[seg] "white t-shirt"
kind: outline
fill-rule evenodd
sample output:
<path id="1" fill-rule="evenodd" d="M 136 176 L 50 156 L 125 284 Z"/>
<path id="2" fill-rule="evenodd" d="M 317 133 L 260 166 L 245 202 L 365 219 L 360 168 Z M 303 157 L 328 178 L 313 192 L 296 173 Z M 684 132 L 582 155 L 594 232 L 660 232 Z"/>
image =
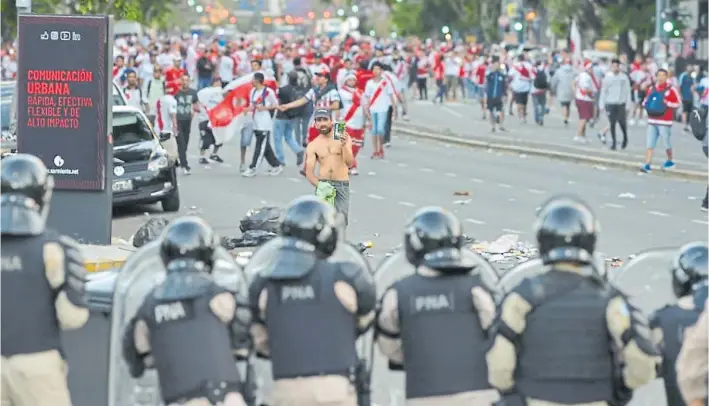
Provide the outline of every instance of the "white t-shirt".
<path id="1" fill-rule="evenodd" d="M 220 79 L 224 82 L 229 82 L 233 79 L 234 73 L 233 75 L 234 69 L 234 59 L 230 56 L 224 55 L 220 57 L 218 68 L 218 75 Z"/>
<path id="2" fill-rule="evenodd" d="M 578 76 L 576 80 L 576 84 L 575 97 L 577 100 L 588 101 L 594 101 L 593 96 L 597 91 L 596 87 L 592 78 L 590 74 L 586 71 L 582 71 Z"/>
<path id="3" fill-rule="evenodd" d="M 256 111 L 256 106 L 264 106 L 268 107 L 278 105 L 278 100 L 274 91 L 271 88 L 265 87 L 260 90 L 254 88 L 251 90 L 250 97 L 250 114 L 253 121 L 253 129 L 257 131 L 272 131 L 273 125 L 273 120 L 269 111 Z"/>
<path id="4" fill-rule="evenodd" d="M 142 90 L 138 87 L 134 88 L 124 87 L 123 92 L 125 96 L 127 105 L 141 109 L 142 109 Z"/>
<path id="5" fill-rule="evenodd" d="M 172 115 L 176 115 L 177 109 L 177 100 L 171 95 L 167 94 L 158 99 L 156 106 L 155 129 L 158 134 L 167 133 L 174 134 Z"/>
<path id="6" fill-rule="evenodd" d="M 461 62 L 460 58 L 456 57 L 449 57 L 444 60 L 444 72 L 446 76 L 453 76 L 458 77 L 460 70 L 461 66 Z"/>
<path id="7" fill-rule="evenodd" d="M 700 96 L 700 104 L 704 106 L 708 106 L 709 104 L 709 77 L 705 77 L 700 80 L 698 87 L 702 88 L 703 90 L 701 95 Z"/>
<path id="8" fill-rule="evenodd" d="M 393 94 L 392 90 L 393 88 L 388 80 L 383 78 L 379 81 L 377 81 L 373 78 L 368 81 L 365 87 L 364 97 L 368 100 L 370 113 L 386 113 L 391 105 L 391 97 Z M 378 96 L 374 98 L 376 92 Z M 381 88 L 381 92 L 377 90 Z"/>
<path id="9" fill-rule="evenodd" d="M 220 87 L 208 87 L 202 89 L 198 91 L 197 95 L 198 101 L 200 105 L 200 111 L 197 117 L 198 121 L 201 122 L 208 120 L 208 110 L 210 110 L 217 106 L 224 98 L 224 90 Z"/>
<path id="10" fill-rule="evenodd" d="M 151 63 L 149 59 L 147 59 L 141 63 L 138 69 L 138 77 L 143 80 L 143 82 L 150 80 L 153 76 L 154 68 L 153 64 Z"/>
<path id="11" fill-rule="evenodd" d="M 510 70 L 510 75 L 512 79 L 510 86 L 511 90 L 516 93 L 522 93 L 531 91 L 534 72 L 534 67 L 529 62 L 524 61 L 515 63 Z"/>
<path id="12" fill-rule="evenodd" d="M 168 53 L 162 53 L 156 56 L 156 63 L 160 66 L 165 70 L 173 66 L 174 56 Z"/>
<path id="13" fill-rule="evenodd" d="M 342 86 L 340 90 L 340 95 L 343 107 L 343 114 L 342 119 L 344 119 L 354 107 L 354 110 L 350 119 L 346 123 L 347 128 L 356 129 L 362 129 L 364 126 L 364 111 L 361 100 L 363 95 L 359 92 L 358 96 L 360 100 L 359 106 L 353 107 L 354 105 L 355 96 L 359 90 L 347 87 L 348 86 Z"/>

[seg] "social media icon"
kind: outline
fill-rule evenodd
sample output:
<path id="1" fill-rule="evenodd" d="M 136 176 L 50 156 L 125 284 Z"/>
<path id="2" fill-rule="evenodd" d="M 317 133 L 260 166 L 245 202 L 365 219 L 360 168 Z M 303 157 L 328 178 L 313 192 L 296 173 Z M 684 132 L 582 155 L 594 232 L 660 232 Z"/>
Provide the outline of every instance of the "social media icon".
<path id="1" fill-rule="evenodd" d="M 72 33 L 72 40 L 76 41 L 80 41 L 81 39 L 81 35 L 79 33 L 73 32 Z"/>
<path id="2" fill-rule="evenodd" d="M 56 31 L 52 31 L 50 34 L 51 41 L 52 40 L 58 40 L 59 38 L 59 33 Z"/>
<path id="3" fill-rule="evenodd" d="M 49 33 L 46 31 L 45 31 L 40 35 L 40 39 L 43 40 L 49 40 Z"/>
<path id="4" fill-rule="evenodd" d="M 53 162 L 56 167 L 61 167 L 63 166 L 65 162 L 64 160 L 61 156 L 57 155 L 56 157 L 55 155 Z"/>
<path id="5" fill-rule="evenodd" d="M 71 33 L 67 31 L 64 31 L 60 33 L 60 40 L 67 41 L 67 40 L 71 40 Z"/>

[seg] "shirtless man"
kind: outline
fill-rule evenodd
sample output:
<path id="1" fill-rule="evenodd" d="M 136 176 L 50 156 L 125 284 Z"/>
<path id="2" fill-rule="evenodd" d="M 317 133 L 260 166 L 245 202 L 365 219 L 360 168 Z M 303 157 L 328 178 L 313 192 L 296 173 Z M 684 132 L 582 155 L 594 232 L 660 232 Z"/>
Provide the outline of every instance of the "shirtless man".
<path id="1" fill-rule="evenodd" d="M 345 225 L 348 225 L 349 197 L 349 170 L 354 163 L 354 157 L 352 149 L 352 141 L 349 135 L 345 132 L 338 141 L 333 138 L 333 123 L 330 110 L 326 108 L 317 108 L 313 115 L 314 123 L 319 135 L 307 145 L 305 165 L 305 176 L 312 185 L 317 188 L 319 183 L 323 182 L 331 184 L 336 189 L 335 202 L 335 208 L 344 218 Z M 319 167 L 317 176 L 315 172 L 315 165 L 316 161 Z"/>

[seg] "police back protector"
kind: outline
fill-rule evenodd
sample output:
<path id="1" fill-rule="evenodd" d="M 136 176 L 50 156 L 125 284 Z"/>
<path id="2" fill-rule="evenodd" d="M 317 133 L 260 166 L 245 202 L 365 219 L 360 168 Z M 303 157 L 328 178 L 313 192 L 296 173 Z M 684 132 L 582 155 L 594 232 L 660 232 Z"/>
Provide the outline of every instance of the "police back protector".
<path id="1" fill-rule="evenodd" d="M 355 316 L 346 309 L 335 294 L 334 286 L 337 281 L 347 281 L 340 271 L 337 263 L 319 259 L 310 272 L 298 279 L 270 279 L 266 286 L 267 295 L 266 318 L 269 335 L 269 346 L 271 357 L 273 376 L 275 380 L 322 375 L 334 375 L 349 376 L 353 373 L 357 359 L 355 344 L 357 337 Z"/>
<path id="2" fill-rule="evenodd" d="M 427 277 L 415 274 L 396 282 L 393 286 L 398 296 L 398 314 L 401 326 L 400 336 L 403 342 L 404 366 L 406 373 L 406 398 L 416 398 L 447 395 L 465 392 L 490 389 L 488 382 L 485 355 L 485 346 L 486 334 L 481 325 L 472 299 L 472 288 L 482 285 L 478 274 L 454 274 L 437 277 Z"/>
<path id="3" fill-rule="evenodd" d="M 61 350 L 60 333 L 54 303 L 56 296 L 48 281 L 43 258 L 43 247 L 49 240 L 58 240 L 59 236 L 50 231 L 36 236 L 25 237 L 8 235 L 2 235 L 2 249 L 1 318 L 2 329 L 1 350 L 4 357 L 20 354 L 26 354 L 56 349 Z"/>
<path id="4" fill-rule="evenodd" d="M 228 291 L 217 285 L 205 274 L 179 274 L 168 274 L 165 281 L 150 293 L 139 312 L 139 318 L 145 320 L 149 327 L 151 349 L 158 375 L 162 395 L 166 404 L 183 402 L 193 398 L 207 397 L 208 388 L 216 383 L 224 383 L 226 391 L 238 391 L 240 379 L 233 355 L 229 327 L 212 312 L 209 301 L 216 295 Z"/>
<path id="5" fill-rule="evenodd" d="M 664 380 L 665 391 L 668 406 L 683 406 L 684 402 L 678 387 L 676 371 L 675 367 L 678 355 L 681 349 L 686 329 L 696 323 L 701 313 L 701 309 L 684 309 L 677 306 L 668 306 L 658 311 L 654 319 L 655 327 L 662 330 L 664 344 L 663 353 L 663 360 L 661 368 L 661 374 Z"/>
<path id="6" fill-rule="evenodd" d="M 515 376 L 519 393 L 526 397 L 565 404 L 584 403 L 613 400 L 614 380 L 614 365 L 609 334 L 606 321 L 606 309 L 611 297 L 601 283 L 587 276 L 571 272 L 552 270 L 536 278 L 525 280 L 515 291 L 533 307 L 526 318 L 526 328 L 521 334 L 518 346 L 521 350 Z"/>

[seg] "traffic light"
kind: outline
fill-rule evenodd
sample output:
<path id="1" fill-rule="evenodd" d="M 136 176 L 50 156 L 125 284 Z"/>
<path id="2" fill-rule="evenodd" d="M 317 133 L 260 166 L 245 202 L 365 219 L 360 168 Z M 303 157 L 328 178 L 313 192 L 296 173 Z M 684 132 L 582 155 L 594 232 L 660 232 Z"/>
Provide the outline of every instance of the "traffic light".
<path id="1" fill-rule="evenodd" d="M 518 21 L 519 22 L 515 22 L 513 27 L 515 31 L 519 31 L 518 32 L 522 31 L 523 27 L 523 23 Z"/>
<path id="2" fill-rule="evenodd" d="M 672 37 L 676 37 L 680 36 L 678 25 L 679 13 L 675 10 L 666 10 L 662 13 L 663 21 L 662 27 L 667 36 Z"/>

